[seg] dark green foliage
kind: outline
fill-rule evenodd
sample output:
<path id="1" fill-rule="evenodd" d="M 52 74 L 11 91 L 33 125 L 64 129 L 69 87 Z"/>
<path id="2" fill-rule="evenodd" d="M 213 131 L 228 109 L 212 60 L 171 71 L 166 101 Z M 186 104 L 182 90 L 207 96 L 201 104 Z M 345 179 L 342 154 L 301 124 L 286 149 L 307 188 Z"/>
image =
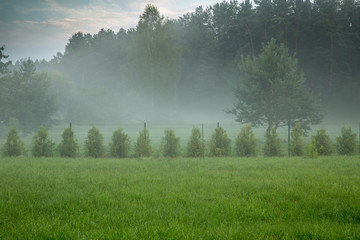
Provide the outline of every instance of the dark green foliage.
<path id="1" fill-rule="evenodd" d="M 264 156 L 268 156 L 271 157 L 276 156 L 280 156 L 281 154 L 281 142 L 279 138 L 275 128 L 271 128 L 270 131 L 266 131 L 265 137 Z"/>
<path id="2" fill-rule="evenodd" d="M 325 155 L 330 155 L 332 152 L 332 144 L 330 138 L 326 133 L 326 131 L 325 129 L 322 129 L 318 130 L 316 135 L 312 138 L 315 142 L 315 147 L 316 151 L 320 156 Z"/>
<path id="3" fill-rule="evenodd" d="M 32 155 L 35 157 L 49 157 L 53 156 L 54 149 L 55 145 L 55 143 L 51 141 L 48 135 L 47 129 L 44 127 L 42 125 L 34 137 L 33 140 Z"/>
<path id="4" fill-rule="evenodd" d="M 246 157 L 250 156 L 254 156 L 256 155 L 257 147 L 257 141 L 254 136 L 254 133 L 251 127 L 251 125 L 247 125 L 241 129 L 241 131 L 238 135 L 236 139 L 235 145 L 235 149 L 238 156 Z"/>
<path id="5" fill-rule="evenodd" d="M 271 39 L 267 44 L 263 44 L 262 51 L 258 57 L 252 56 L 242 58 L 241 65 L 241 70 L 245 73 L 245 77 L 241 76 L 238 86 L 235 90 L 235 94 L 237 101 L 233 109 L 228 112 L 236 115 L 236 121 L 243 123 L 249 122 L 255 125 L 267 125 L 269 131 L 271 127 L 277 128 L 281 126 L 286 126 L 289 120 L 294 121 L 300 121 L 306 126 L 310 124 L 319 123 L 322 118 L 317 100 L 309 92 L 305 87 L 305 81 L 304 74 L 298 71 L 298 62 L 296 58 L 290 55 L 287 48 L 282 44 L 278 45 L 275 39 Z"/>
<path id="6" fill-rule="evenodd" d="M 302 137 L 304 133 L 302 129 L 300 124 L 296 124 L 292 130 L 291 132 L 290 151 L 291 156 L 300 156 L 304 155 L 304 145 L 302 139 Z"/>
<path id="7" fill-rule="evenodd" d="M 65 128 L 62 134 L 62 141 L 59 145 L 59 152 L 61 157 L 76 157 L 78 154 L 78 144 L 76 139 L 75 138 L 72 128 Z"/>
<path id="8" fill-rule="evenodd" d="M 128 157 L 130 151 L 131 145 L 129 136 L 125 133 L 124 134 L 123 129 L 119 128 L 121 129 L 119 129 L 113 133 L 112 137 L 112 141 L 110 144 L 110 155 L 111 157 L 124 158 Z"/>
<path id="9" fill-rule="evenodd" d="M 211 137 L 210 146 L 210 156 L 220 157 L 223 156 L 229 156 L 231 152 L 231 141 L 228 137 L 226 131 L 221 127 L 217 127 Z"/>
<path id="10" fill-rule="evenodd" d="M 176 137 L 176 136 L 173 130 L 169 129 L 171 130 L 165 130 L 164 132 L 165 136 L 162 139 L 162 153 L 164 157 L 176 157 L 180 156 L 181 152 L 180 153 L 181 150 L 179 140 L 180 142 L 180 138 Z"/>
<path id="11" fill-rule="evenodd" d="M 188 156 L 191 157 L 199 157 L 203 156 L 205 149 L 205 145 L 203 144 L 202 137 L 201 133 L 199 128 L 195 128 L 195 126 L 192 130 L 192 134 L 189 140 L 187 149 L 188 151 Z"/>
<path id="12" fill-rule="evenodd" d="M 336 145 L 338 154 L 343 155 L 350 155 L 354 153 L 355 153 L 357 144 L 357 134 L 353 133 L 351 127 L 347 128 L 344 125 L 343 128 L 341 130 L 341 136 L 337 137 L 336 140 L 337 144 Z"/>
<path id="13" fill-rule="evenodd" d="M 38 128 L 42 125 L 48 127 L 54 123 L 52 117 L 56 109 L 54 96 L 50 95 L 49 92 L 50 82 L 46 73 L 38 73 L 36 70 L 35 64 L 32 60 L 29 59 L 20 61 L 19 70 L 14 70 L 12 73 L 0 78 L 0 113 L 1 111 L 0 122 L 1 121 L 8 125 L 10 119 L 15 118 L 20 122 L 20 130 L 25 134 L 29 133 Z"/>
<path id="14" fill-rule="evenodd" d="M 67 101 L 58 101 L 62 104 L 60 111 L 66 117 L 81 119 L 101 119 L 118 116 L 118 111 L 111 111 L 120 104 L 120 110 L 135 115 L 148 114 L 138 110 L 149 110 L 152 102 L 156 108 L 177 103 L 181 110 L 193 107 L 207 111 L 218 110 L 214 103 L 219 103 L 219 99 L 227 104 L 231 104 L 231 88 L 243 78 L 244 72 L 238 68 L 242 55 L 258 56 L 262 49 L 262 43 L 267 43 L 272 37 L 289 49 L 290 61 L 282 64 L 281 55 L 277 55 L 279 61 L 265 70 L 272 70 L 274 76 L 284 72 L 290 76 L 294 76 L 294 71 L 286 71 L 293 63 L 294 55 L 298 60 L 298 69 L 303 70 L 307 86 L 321 96 L 329 109 L 333 110 L 335 106 L 346 112 L 343 107 L 357 113 L 360 96 L 359 66 L 360 57 L 360 5 L 358 0 L 349 0 L 313 1 L 258 0 L 254 1 L 219 1 L 211 6 L 201 6 L 176 19 L 168 20 L 153 6 L 148 6 L 139 18 L 138 25 L 130 30 L 121 29 L 117 32 L 103 29 L 94 34 L 76 32 L 69 40 L 65 48 L 65 52 L 57 54 L 51 61 L 40 61 L 38 69 L 50 68 L 67 75 L 75 89 L 63 88 L 68 91 L 60 91 Z M 304 93 L 288 101 L 287 97 L 297 92 L 276 84 L 276 80 L 286 82 L 286 78 L 274 78 L 270 77 L 274 85 L 287 90 L 284 94 L 274 93 L 272 99 L 277 101 L 267 101 L 264 110 L 271 110 L 278 106 L 290 105 L 280 109 L 281 120 L 286 113 L 293 117 L 292 112 L 284 111 L 289 109 L 306 115 L 307 101 L 302 101 L 301 111 L 291 106 L 296 98 L 303 99 L 310 94 Z M 257 75 L 269 84 L 264 72 L 259 71 Z M 255 116 L 251 121 L 263 121 L 260 117 Z M 131 112 L 127 108 L 127 102 L 131 102 Z M 239 115 L 250 115 L 249 111 Z M 0 93 L 0 99 L 7 94 Z M 253 98 L 259 98 L 257 93 Z"/>
<path id="15" fill-rule="evenodd" d="M 16 128 L 11 128 L 8 134 L 7 139 L 2 149 L 2 155 L 5 156 L 14 157 L 19 156 L 25 153 L 24 145 L 22 141 L 20 139 L 17 132 Z"/>
<path id="16" fill-rule="evenodd" d="M 136 157 L 150 157 L 152 152 L 152 149 L 150 143 L 150 137 L 149 132 L 147 129 L 143 129 L 145 130 L 139 132 L 139 137 L 138 137 L 134 147 Z"/>
<path id="17" fill-rule="evenodd" d="M 87 157 L 91 157 L 96 158 L 104 156 L 105 150 L 105 148 L 103 144 L 103 136 L 95 126 L 94 126 L 88 131 L 88 135 L 86 140 L 85 141 L 85 154 Z"/>

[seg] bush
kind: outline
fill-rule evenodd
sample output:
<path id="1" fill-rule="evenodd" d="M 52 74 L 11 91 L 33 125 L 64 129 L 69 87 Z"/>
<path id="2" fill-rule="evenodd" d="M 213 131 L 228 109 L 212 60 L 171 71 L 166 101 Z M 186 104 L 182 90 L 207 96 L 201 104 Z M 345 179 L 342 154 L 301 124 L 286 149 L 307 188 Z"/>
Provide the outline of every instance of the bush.
<path id="1" fill-rule="evenodd" d="M 332 152 L 332 146 L 330 138 L 326 133 L 326 131 L 325 129 L 321 129 L 319 130 L 318 130 L 316 135 L 311 139 L 313 139 L 315 143 L 315 147 L 316 151 L 320 156 L 323 155 L 330 155 Z"/>
<path id="2" fill-rule="evenodd" d="M 272 127 L 270 130 L 271 131 L 266 131 L 265 137 L 264 156 L 270 156 L 268 157 L 276 156 L 280 156 L 281 154 L 281 142 L 276 131 L 276 129 Z"/>
<path id="3" fill-rule="evenodd" d="M 134 147 L 135 151 L 135 156 L 138 157 L 150 157 L 152 152 L 152 149 L 150 143 L 150 137 L 149 133 L 147 129 L 143 129 L 145 130 L 139 132 L 139 137 L 138 137 Z"/>
<path id="4" fill-rule="evenodd" d="M 191 157 L 199 157 L 203 156 L 205 149 L 205 145 L 203 144 L 202 137 L 201 133 L 199 128 L 195 128 L 195 126 L 192 130 L 192 134 L 188 143 L 187 149 L 188 151 L 188 156 Z"/>
<path id="5" fill-rule="evenodd" d="M 55 143 L 50 140 L 48 136 L 48 133 L 46 128 L 42 126 L 40 126 L 40 128 L 36 134 L 33 139 L 33 143 L 32 154 L 34 157 L 48 157 L 53 156 L 54 149 L 55 145 Z"/>
<path id="6" fill-rule="evenodd" d="M 93 126 L 88 132 L 88 134 L 87 138 L 85 142 L 85 154 L 87 157 L 91 157 L 96 158 L 104 156 L 105 150 L 103 143 L 103 137 L 102 135 L 97 128 Z"/>
<path id="7" fill-rule="evenodd" d="M 113 133 L 112 138 L 112 143 L 110 143 L 110 156 L 113 157 L 123 158 L 127 157 L 131 147 L 130 139 L 128 135 L 127 134 L 123 132 L 123 129 L 119 129 Z"/>
<path id="8" fill-rule="evenodd" d="M 5 158 L 6 156 L 13 157 L 19 156 L 25 153 L 24 145 L 22 141 L 20 139 L 17 132 L 16 128 L 11 128 L 8 134 L 7 139 L 2 149 L 2 154 Z"/>
<path id="9" fill-rule="evenodd" d="M 78 154 L 78 144 L 76 139 L 75 139 L 73 130 L 70 128 L 65 128 L 62 134 L 62 141 L 59 145 L 58 149 L 61 157 L 76 157 Z"/>
<path id="10" fill-rule="evenodd" d="M 211 137 L 210 148 L 210 156 L 220 157 L 223 156 L 229 156 L 231 151 L 231 141 L 228 137 L 226 131 L 221 127 L 217 127 Z"/>
<path id="11" fill-rule="evenodd" d="M 162 153 L 164 157 L 176 157 L 180 156 L 180 149 L 179 138 L 175 136 L 175 134 L 173 130 L 165 130 L 165 135 L 162 140 Z"/>
<path id="12" fill-rule="evenodd" d="M 316 150 L 316 146 L 315 139 L 312 139 L 312 140 L 311 144 L 307 145 L 306 149 L 307 151 L 307 157 L 314 159 L 318 157 L 318 154 Z"/>
<path id="13" fill-rule="evenodd" d="M 302 141 L 302 137 L 304 133 L 302 129 L 301 128 L 300 124 L 296 124 L 294 128 L 293 128 L 291 132 L 290 149 L 289 148 L 291 156 L 303 156 L 304 154 L 304 146 Z"/>
<path id="14" fill-rule="evenodd" d="M 257 142 L 254 136 L 253 129 L 252 131 L 251 125 L 247 125 L 247 126 L 242 128 L 236 139 L 235 145 L 235 149 L 238 156 L 255 156 L 256 154 L 257 146 Z"/>
<path id="15" fill-rule="evenodd" d="M 341 136 L 340 136 L 336 138 L 337 144 L 337 146 L 336 144 L 338 154 L 343 155 L 349 155 L 353 154 L 356 150 L 357 141 L 356 136 L 357 138 L 357 134 L 353 133 L 351 129 L 351 127 L 347 128 L 344 125 L 343 128 L 341 130 Z"/>

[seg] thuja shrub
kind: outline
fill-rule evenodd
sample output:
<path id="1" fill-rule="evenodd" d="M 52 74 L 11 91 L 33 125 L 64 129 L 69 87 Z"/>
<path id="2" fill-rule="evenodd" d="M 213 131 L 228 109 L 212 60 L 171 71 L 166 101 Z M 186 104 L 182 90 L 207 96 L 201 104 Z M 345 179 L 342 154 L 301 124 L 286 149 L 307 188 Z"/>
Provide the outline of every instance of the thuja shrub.
<path id="1" fill-rule="evenodd" d="M 326 133 L 326 130 L 324 129 L 318 129 L 316 135 L 311 138 L 314 140 L 316 152 L 321 156 L 322 155 L 330 155 L 332 152 L 332 146 L 330 138 Z"/>
<path id="2" fill-rule="evenodd" d="M 113 132 L 112 138 L 112 142 L 110 144 L 110 156 L 112 157 L 123 158 L 128 157 L 130 151 L 131 145 L 129 136 L 125 133 L 123 131 L 121 128 Z"/>
<path id="3" fill-rule="evenodd" d="M 314 159 L 318 157 L 318 154 L 316 150 L 316 146 L 315 139 L 312 139 L 312 141 L 310 145 L 309 143 L 306 147 L 307 157 L 310 158 Z"/>
<path id="4" fill-rule="evenodd" d="M 338 154 L 343 155 L 351 155 L 351 154 L 355 153 L 356 149 L 357 141 L 357 134 L 353 133 L 351 127 L 347 128 L 344 125 L 341 130 L 341 134 L 340 136 L 336 138 L 336 146 Z"/>
<path id="5" fill-rule="evenodd" d="M 205 146 L 202 140 L 202 136 L 199 128 L 195 128 L 195 126 L 192 130 L 192 133 L 190 139 L 189 138 L 187 149 L 189 158 L 190 157 L 199 157 L 203 156 L 205 150 Z"/>
<path id="6" fill-rule="evenodd" d="M 225 156 L 229 156 L 231 152 L 231 141 L 228 137 L 226 131 L 221 127 L 217 127 L 211 137 L 210 146 L 210 156 L 219 157 Z"/>
<path id="7" fill-rule="evenodd" d="M 281 154 L 281 142 L 279 138 L 275 128 L 272 127 L 269 131 L 266 131 L 265 137 L 264 156 L 270 156 L 268 157 L 276 156 L 280 156 Z"/>
<path id="8" fill-rule="evenodd" d="M 95 126 L 93 126 L 88 132 L 87 139 L 86 137 L 85 144 L 85 154 L 87 157 L 91 157 L 96 158 L 104 156 L 105 150 L 105 148 L 103 144 L 103 136 Z"/>
<path id="9" fill-rule="evenodd" d="M 302 139 L 304 132 L 302 129 L 300 124 L 296 124 L 292 130 L 291 132 L 290 149 L 289 148 L 291 156 L 303 156 L 304 154 L 304 145 Z"/>
<path id="10" fill-rule="evenodd" d="M 237 136 L 235 143 L 235 149 L 237 156 L 246 157 L 251 156 L 255 156 L 257 151 L 257 141 L 255 138 L 253 130 L 252 131 L 251 125 L 246 125 L 248 126 L 243 127 L 240 132 Z"/>
<path id="11" fill-rule="evenodd" d="M 53 156 L 55 145 L 55 143 L 51 141 L 48 135 L 47 129 L 45 127 L 41 126 L 40 127 L 38 131 L 35 135 L 33 139 L 32 155 L 35 157 L 49 157 Z"/>
<path id="12" fill-rule="evenodd" d="M 70 128 L 65 128 L 62 134 L 62 141 L 59 145 L 58 147 L 59 151 L 61 157 L 76 157 L 78 154 L 78 144 L 76 139 L 75 138 L 73 130 L 69 127 Z"/>
<path id="13" fill-rule="evenodd" d="M 17 128 L 11 128 L 8 134 L 7 139 L 5 143 L 2 148 L 2 156 L 7 157 L 14 157 L 19 156 L 25 153 L 25 150 L 24 145 L 20 138 L 16 129 Z"/>
<path id="14" fill-rule="evenodd" d="M 149 132 L 147 129 L 143 129 L 145 130 L 139 132 L 139 135 L 136 142 L 134 146 L 135 157 L 150 157 L 152 153 L 152 149 L 150 143 L 150 137 Z"/>
<path id="15" fill-rule="evenodd" d="M 176 157 L 180 156 L 181 150 L 179 140 L 180 142 L 180 138 L 176 137 L 176 136 L 173 130 L 169 129 L 171 130 L 165 130 L 164 132 L 165 136 L 162 138 L 162 142 L 161 147 L 163 156 L 166 157 Z"/>

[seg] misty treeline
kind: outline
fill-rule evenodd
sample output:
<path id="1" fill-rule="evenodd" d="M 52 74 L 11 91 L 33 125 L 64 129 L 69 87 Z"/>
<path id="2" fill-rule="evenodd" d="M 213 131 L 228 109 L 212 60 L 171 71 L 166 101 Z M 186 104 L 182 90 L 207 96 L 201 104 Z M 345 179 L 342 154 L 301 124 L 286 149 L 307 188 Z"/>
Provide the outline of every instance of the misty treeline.
<path id="1" fill-rule="evenodd" d="M 94 35 L 80 32 L 74 34 L 69 40 L 63 53 L 59 53 L 50 61 L 35 61 L 37 71 L 46 71 L 51 84 L 50 91 L 56 99 L 56 115 L 58 119 L 90 123 L 151 120 L 158 121 L 180 121 L 183 116 L 195 116 L 201 113 L 226 114 L 222 111 L 229 108 L 234 104 L 234 95 L 232 91 L 244 74 L 239 67 L 241 56 L 257 56 L 261 51 L 263 43 L 267 43 L 273 38 L 289 49 L 290 54 L 294 54 L 298 60 L 300 70 L 304 71 L 307 87 L 320 96 L 325 109 L 331 112 L 346 114 L 357 113 L 358 105 L 360 101 L 360 31 L 360 0 L 314 0 L 261 0 L 249 1 L 226 1 L 206 7 L 198 7 L 195 11 L 171 20 L 163 16 L 155 6 L 148 5 L 140 16 L 136 27 L 117 31 L 102 29 Z M 23 61 L 16 63 L 14 67 L 21 67 Z"/>

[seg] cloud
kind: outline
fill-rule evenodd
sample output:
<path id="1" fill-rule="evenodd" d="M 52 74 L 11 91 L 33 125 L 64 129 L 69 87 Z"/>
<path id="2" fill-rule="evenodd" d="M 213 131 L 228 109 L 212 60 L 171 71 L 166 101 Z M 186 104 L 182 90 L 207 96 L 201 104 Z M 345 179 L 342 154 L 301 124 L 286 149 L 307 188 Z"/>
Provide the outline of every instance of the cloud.
<path id="1" fill-rule="evenodd" d="M 135 27 L 143 10 L 147 4 L 152 4 L 156 6 L 162 15 L 171 19 L 177 18 L 187 12 L 192 11 L 199 5 L 207 6 L 218 1 L 215 0 L 202 0 L 195 3 L 191 0 L 154 0 L 149 2 L 142 0 L 46 0 L 40 1 L 36 0 L 2 0 L 0 4 L 0 45 L 6 44 L 6 54 L 10 54 L 10 58 L 14 60 L 24 57 L 40 58 L 51 59 L 58 51 L 63 52 L 68 39 L 77 32 L 96 34 L 101 28 L 108 29 L 112 29 L 115 33 L 121 28 L 127 29 Z"/>

